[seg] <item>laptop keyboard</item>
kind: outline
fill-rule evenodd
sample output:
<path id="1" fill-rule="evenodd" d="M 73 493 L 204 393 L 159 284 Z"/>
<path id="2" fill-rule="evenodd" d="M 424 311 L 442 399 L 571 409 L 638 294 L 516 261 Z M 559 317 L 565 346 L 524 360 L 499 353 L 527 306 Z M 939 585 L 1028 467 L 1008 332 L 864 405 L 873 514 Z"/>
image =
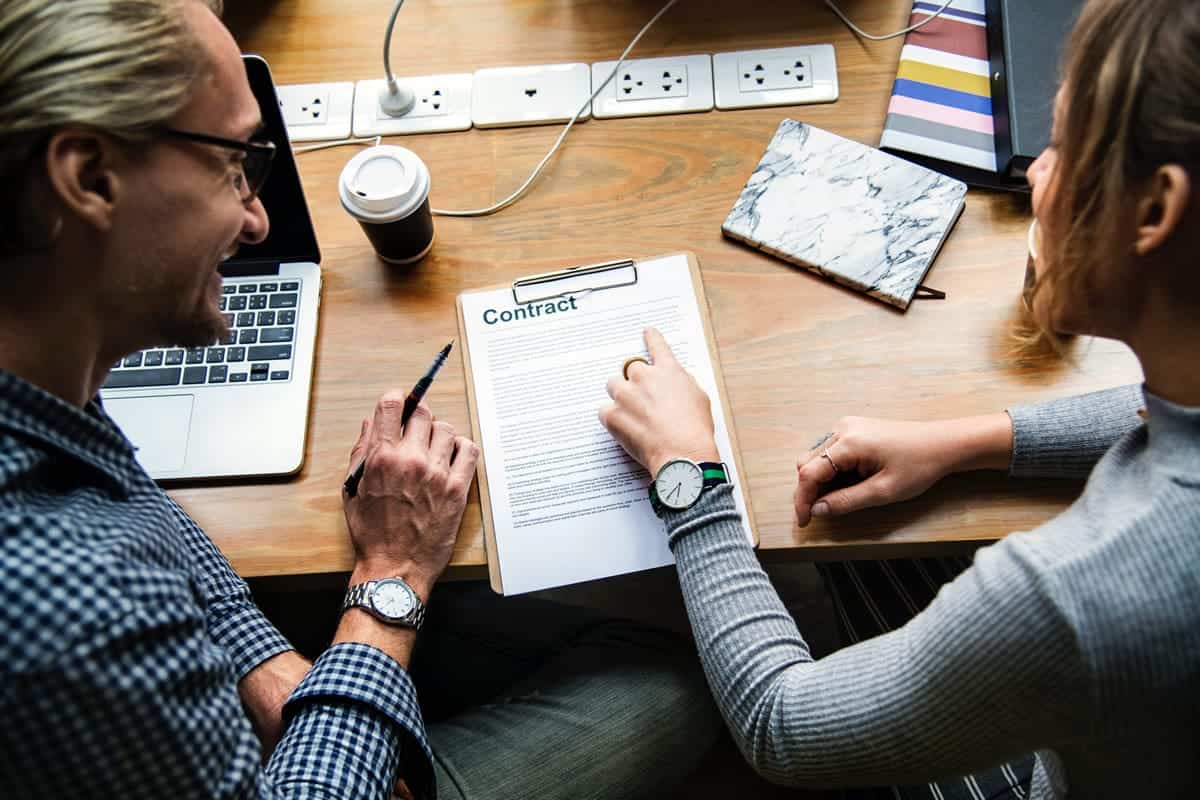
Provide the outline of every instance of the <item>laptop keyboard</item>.
<path id="1" fill-rule="evenodd" d="M 231 331 L 221 342 L 209 347 L 192 349 L 166 348 L 149 349 L 127 356 L 115 365 L 103 388 L 160 387 L 224 384 L 244 384 L 288 381 L 291 377 L 300 282 L 296 280 L 259 282 L 248 282 L 230 279 L 224 282 L 220 306 Z"/>

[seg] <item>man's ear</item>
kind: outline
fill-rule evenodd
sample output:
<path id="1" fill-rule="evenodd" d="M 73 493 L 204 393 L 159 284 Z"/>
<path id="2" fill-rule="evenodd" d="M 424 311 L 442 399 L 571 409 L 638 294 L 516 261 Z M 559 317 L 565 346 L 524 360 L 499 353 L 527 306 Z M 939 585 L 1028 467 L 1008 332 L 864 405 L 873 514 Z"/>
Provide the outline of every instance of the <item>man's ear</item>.
<path id="1" fill-rule="evenodd" d="M 46 170 L 51 190 L 62 210 L 100 231 L 107 231 L 111 228 L 115 204 L 122 185 L 116 170 L 121 156 L 115 142 L 102 134 L 84 129 L 64 129 L 54 134 L 49 141 L 46 153 Z"/>
<path id="2" fill-rule="evenodd" d="M 1137 227 L 1134 248 L 1137 255 L 1142 256 L 1161 248 L 1179 228 L 1187 213 L 1191 198 L 1191 182 L 1187 171 L 1179 165 L 1169 164 L 1158 168 L 1147 182 L 1145 192 L 1137 204 Z"/>

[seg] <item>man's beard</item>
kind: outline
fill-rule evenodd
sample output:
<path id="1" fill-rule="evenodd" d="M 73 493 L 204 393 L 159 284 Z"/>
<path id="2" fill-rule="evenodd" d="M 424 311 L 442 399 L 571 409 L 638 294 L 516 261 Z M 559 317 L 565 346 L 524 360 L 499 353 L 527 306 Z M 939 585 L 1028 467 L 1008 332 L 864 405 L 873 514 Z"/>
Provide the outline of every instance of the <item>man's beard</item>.
<path id="1" fill-rule="evenodd" d="M 216 344 L 228 334 L 230 329 L 223 314 L 215 307 L 206 302 L 201 307 L 194 309 L 190 314 L 181 312 L 164 318 L 159 328 L 166 344 L 187 348 L 200 348 Z"/>

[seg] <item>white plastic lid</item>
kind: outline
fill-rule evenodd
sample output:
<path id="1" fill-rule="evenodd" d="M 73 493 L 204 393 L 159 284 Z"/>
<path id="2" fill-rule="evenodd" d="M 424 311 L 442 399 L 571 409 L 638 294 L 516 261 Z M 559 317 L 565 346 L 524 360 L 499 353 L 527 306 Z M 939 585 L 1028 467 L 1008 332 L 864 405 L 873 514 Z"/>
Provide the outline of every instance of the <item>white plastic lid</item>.
<path id="1" fill-rule="evenodd" d="M 369 222 L 386 222 L 404 218 L 413 213 L 427 198 L 430 187 L 430 173 L 423 161 L 411 150 L 391 145 L 381 145 L 366 149 L 355 155 L 344 167 L 339 180 L 339 193 L 343 206 L 354 216 Z"/>

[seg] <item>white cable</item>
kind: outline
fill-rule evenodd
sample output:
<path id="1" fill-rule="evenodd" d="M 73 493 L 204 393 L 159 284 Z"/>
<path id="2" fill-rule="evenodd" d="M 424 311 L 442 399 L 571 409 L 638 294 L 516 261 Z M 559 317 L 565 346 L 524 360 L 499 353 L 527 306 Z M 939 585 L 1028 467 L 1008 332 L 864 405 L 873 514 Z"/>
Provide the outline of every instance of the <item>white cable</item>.
<path id="1" fill-rule="evenodd" d="M 463 210 L 430 209 L 434 215 L 464 217 L 486 216 L 498 212 L 521 199 L 560 147 L 566 136 L 580 116 L 612 80 L 623 65 L 628 55 L 644 35 L 678 0 L 669 1 L 649 20 L 625 48 L 610 73 L 573 115 L 561 132 L 549 152 L 545 155 L 518 189 L 502 200 L 486 208 Z M 873 41 L 881 41 L 902 36 L 919 29 L 942 15 L 954 0 L 947 0 L 924 20 L 889 34 L 875 35 L 867 33 L 853 23 L 832 0 L 823 1 L 858 37 Z M 389 86 L 393 86 L 397 83 L 390 67 L 390 40 L 396 17 L 405 0 L 396 0 L 386 27 L 384 49 L 384 64 Z M 377 136 L 369 139 L 348 139 L 297 148 L 293 152 L 299 153 L 351 144 L 373 142 L 378 145 L 382 138 Z"/>
<path id="2" fill-rule="evenodd" d="M 857 35 L 862 38 L 873 41 L 882 41 L 898 37 L 917 30 L 942 15 L 945 10 L 951 5 L 952 0 L 947 0 L 934 12 L 924 20 L 895 32 L 883 35 L 874 35 L 867 33 L 856 26 L 835 4 L 832 0 L 824 0 L 825 4 Z"/>
<path id="3" fill-rule="evenodd" d="M 390 45 L 394 26 L 399 12 L 405 0 L 396 0 L 392 10 L 386 27 L 384 40 L 383 57 L 387 86 L 390 91 L 396 91 L 398 84 L 396 78 L 392 71 L 390 61 Z"/>
<path id="4" fill-rule="evenodd" d="M 318 150 L 337 147 L 354 144 L 365 144 L 370 143 L 377 146 L 381 143 L 382 137 L 379 136 L 364 138 L 351 138 L 295 147 L 293 149 L 293 153 L 298 154 Z"/>
<path id="5" fill-rule="evenodd" d="M 650 19 L 630 42 L 620 56 L 609 75 L 575 113 L 561 132 L 550 151 L 545 155 L 522 185 L 506 198 L 486 208 L 467 210 L 454 210 L 432 209 L 432 213 L 440 216 L 471 217 L 485 216 L 498 212 L 519 200 L 526 192 L 559 148 L 567 134 L 583 112 L 595 99 L 611 81 L 623 64 L 629 53 L 656 21 L 672 7 L 679 0 L 670 0 Z"/>

